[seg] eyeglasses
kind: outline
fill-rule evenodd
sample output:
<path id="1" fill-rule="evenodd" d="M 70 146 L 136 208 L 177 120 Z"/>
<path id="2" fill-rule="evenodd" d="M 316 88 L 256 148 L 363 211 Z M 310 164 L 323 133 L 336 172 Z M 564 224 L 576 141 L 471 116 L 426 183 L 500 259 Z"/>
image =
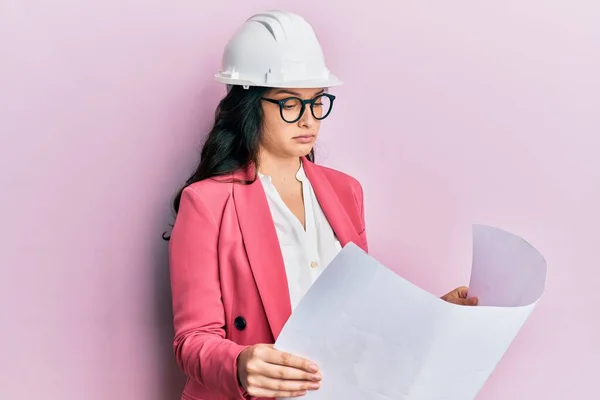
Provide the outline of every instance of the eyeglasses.
<path id="1" fill-rule="evenodd" d="M 300 120 L 306 108 L 306 105 L 310 105 L 312 116 L 317 120 L 324 120 L 331 112 L 335 96 L 327 93 L 323 93 L 312 99 L 304 100 L 297 97 L 290 97 L 280 100 L 265 98 L 261 99 L 268 102 L 279 105 L 281 118 L 288 123 L 294 123 Z"/>

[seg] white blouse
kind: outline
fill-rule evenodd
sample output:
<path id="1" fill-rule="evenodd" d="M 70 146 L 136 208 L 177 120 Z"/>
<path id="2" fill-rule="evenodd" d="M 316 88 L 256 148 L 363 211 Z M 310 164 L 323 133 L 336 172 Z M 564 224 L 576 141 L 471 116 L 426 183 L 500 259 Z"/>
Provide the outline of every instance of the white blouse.
<path id="1" fill-rule="evenodd" d="M 260 180 L 263 184 L 281 248 L 286 271 L 292 309 L 293 311 L 312 284 L 342 248 L 318 202 L 312 187 L 301 164 L 296 177 L 302 183 L 305 217 L 306 231 L 298 219 L 284 202 L 272 182 L 270 177 L 259 173 Z"/>

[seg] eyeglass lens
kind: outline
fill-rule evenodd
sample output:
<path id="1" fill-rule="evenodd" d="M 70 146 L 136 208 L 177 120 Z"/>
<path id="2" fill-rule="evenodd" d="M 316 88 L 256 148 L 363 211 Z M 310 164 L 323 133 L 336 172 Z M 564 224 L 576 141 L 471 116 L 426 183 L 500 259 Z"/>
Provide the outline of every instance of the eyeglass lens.
<path id="1" fill-rule="evenodd" d="M 281 111 L 283 119 L 288 122 L 292 122 L 296 121 L 301 117 L 301 113 L 303 108 L 300 99 L 295 98 L 291 98 L 286 100 L 281 107 Z M 310 108 L 314 118 L 317 119 L 324 119 L 330 112 L 332 103 L 329 97 L 321 95 L 314 99 L 312 106 L 308 103 L 305 108 L 305 113 L 309 107 Z"/>

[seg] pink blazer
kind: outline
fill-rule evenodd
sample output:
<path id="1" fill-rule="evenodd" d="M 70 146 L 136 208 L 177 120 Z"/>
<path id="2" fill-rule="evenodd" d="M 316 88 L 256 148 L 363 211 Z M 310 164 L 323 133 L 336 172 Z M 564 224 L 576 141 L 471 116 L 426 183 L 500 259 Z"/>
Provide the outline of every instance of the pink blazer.
<path id="1" fill-rule="evenodd" d="M 183 191 L 178 215 L 175 222 L 169 247 L 175 336 L 174 349 L 177 363 L 189 378 L 181 399 L 194 400 L 245 399 L 237 379 L 237 356 L 245 347 L 259 343 L 273 343 L 291 313 L 291 308 L 283 260 L 267 200 L 260 181 L 247 185 L 225 182 L 221 179 L 211 179 L 192 184 Z M 314 188 L 316 196 L 341 244 L 353 242 L 367 252 L 362 187 L 357 180 L 341 172 L 315 164 L 303 158 L 305 172 Z M 234 174 L 236 178 L 253 179 L 254 167 Z"/>

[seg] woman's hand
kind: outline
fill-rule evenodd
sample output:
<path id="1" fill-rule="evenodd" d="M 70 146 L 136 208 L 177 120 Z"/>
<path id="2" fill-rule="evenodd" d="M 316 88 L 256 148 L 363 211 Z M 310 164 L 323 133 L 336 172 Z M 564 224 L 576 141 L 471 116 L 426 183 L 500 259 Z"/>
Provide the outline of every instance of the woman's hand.
<path id="1" fill-rule="evenodd" d="M 258 344 L 245 349 L 240 354 L 238 358 L 238 376 L 241 384 L 248 394 L 255 397 L 271 398 L 280 397 L 295 397 L 305 395 L 307 390 L 317 390 L 320 386 L 321 376 L 317 365 L 311 361 L 274 349 L 272 345 Z"/>
<path id="2" fill-rule="evenodd" d="M 448 293 L 441 297 L 441 299 L 446 301 L 452 303 L 460 305 L 467 305 L 472 306 L 477 305 L 478 301 L 477 297 L 468 297 L 468 288 L 464 286 L 461 286 Z"/>

